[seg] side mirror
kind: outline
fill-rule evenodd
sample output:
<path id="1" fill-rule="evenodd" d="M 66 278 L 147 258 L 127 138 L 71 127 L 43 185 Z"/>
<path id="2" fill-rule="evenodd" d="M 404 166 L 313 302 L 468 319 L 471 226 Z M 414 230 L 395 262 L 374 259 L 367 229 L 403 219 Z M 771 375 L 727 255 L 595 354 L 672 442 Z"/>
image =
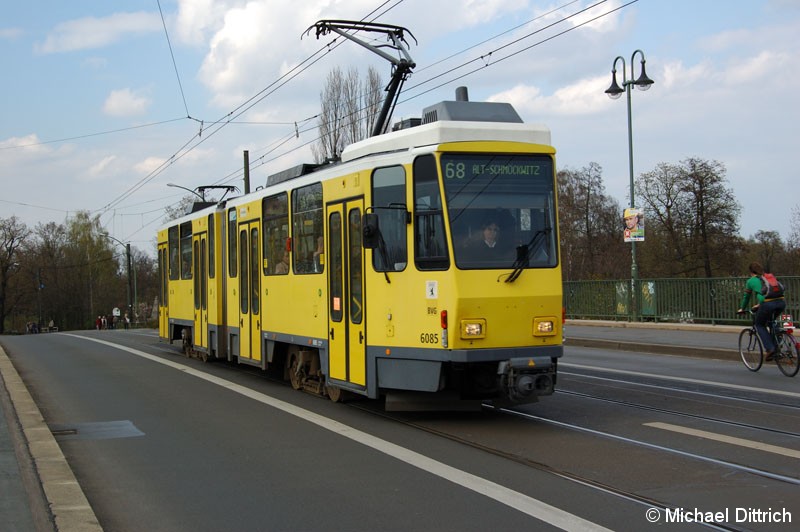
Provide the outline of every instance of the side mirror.
<path id="1" fill-rule="evenodd" d="M 378 214 L 373 213 L 364 213 L 362 220 L 363 244 L 364 249 L 375 249 L 378 245 L 380 234 Z"/>

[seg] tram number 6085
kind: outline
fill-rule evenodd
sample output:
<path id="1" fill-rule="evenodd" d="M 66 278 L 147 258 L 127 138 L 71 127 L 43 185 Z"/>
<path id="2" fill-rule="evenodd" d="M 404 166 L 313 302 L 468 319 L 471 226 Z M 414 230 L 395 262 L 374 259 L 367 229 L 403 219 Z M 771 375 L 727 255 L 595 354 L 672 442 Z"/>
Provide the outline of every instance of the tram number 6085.
<path id="1" fill-rule="evenodd" d="M 439 341 L 439 335 L 436 333 L 421 333 L 420 338 L 420 342 L 423 344 L 437 344 Z"/>

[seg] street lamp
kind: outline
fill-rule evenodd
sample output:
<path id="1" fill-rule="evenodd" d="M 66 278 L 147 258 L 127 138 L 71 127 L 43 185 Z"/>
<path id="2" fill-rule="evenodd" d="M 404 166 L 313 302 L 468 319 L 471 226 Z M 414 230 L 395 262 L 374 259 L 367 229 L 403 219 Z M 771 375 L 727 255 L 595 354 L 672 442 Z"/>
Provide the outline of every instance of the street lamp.
<path id="1" fill-rule="evenodd" d="M 132 269 L 131 250 L 130 243 L 124 243 L 116 238 L 106 233 L 101 233 L 101 235 L 116 242 L 125 247 L 126 251 L 127 265 L 127 275 L 128 279 L 127 288 L 127 297 L 129 317 L 133 317 L 134 311 L 132 299 L 133 290 L 132 287 Z"/>
<path id="2" fill-rule="evenodd" d="M 201 193 L 199 193 L 194 190 L 178 185 L 174 183 L 167 183 L 167 186 L 170 187 L 179 188 L 188 191 L 193 194 L 197 196 L 201 199 L 201 201 L 205 202 L 204 191 L 205 190 L 201 190 Z"/>
<path id="3" fill-rule="evenodd" d="M 635 208 L 634 191 L 633 152 L 631 110 L 631 84 L 644 92 L 655 82 L 646 75 L 645 66 L 645 57 L 643 51 L 636 49 L 631 57 L 630 70 L 630 78 L 627 77 L 625 62 L 623 56 L 617 56 L 612 65 L 612 82 L 610 86 L 605 92 L 612 99 L 617 99 L 626 91 L 627 101 L 628 135 L 630 192 L 630 209 Z M 638 273 L 636 261 L 636 241 L 631 241 L 631 275 L 630 306 L 632 319 L 637 321 L 636 288 Z M 641 74 L 634 82 L 634 74 L 635 58 L 638 52 L 641 57 Z M 616 66 L 618 61 L 622 61 L 622 71 L 623 79 L 622 88 L 618 84 L 616 78 L 617 71 Z"/>

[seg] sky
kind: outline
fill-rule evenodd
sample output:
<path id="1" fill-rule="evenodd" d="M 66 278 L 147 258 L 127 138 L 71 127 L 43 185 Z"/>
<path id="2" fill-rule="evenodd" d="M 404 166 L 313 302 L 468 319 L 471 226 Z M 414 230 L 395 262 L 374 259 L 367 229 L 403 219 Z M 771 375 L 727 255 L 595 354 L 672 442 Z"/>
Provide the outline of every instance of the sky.
<path id="1" fill-rule="evenodd" d="M 331 69 L 374 66 L 388 82 L 390 63 L 352 42 L 304 32 L 320 19 L 368 20 L 407 28 L 408 50 L 416 65 L 404 87 L 392 120 L 421 116 L 422 109 L 441 100 L 453 100 L 457 86 L 467 86 L 472 101 L 504 101 L 513 104 L 524 121 L 549 126 L 559 168 L 581 169 L 592 163 L 600 164 L 606 192 L 623 207 L 629 204 L 628 112 L 625 96 L 613 101 L 606 96 L 613 64 L 630 79 L 639 77 L 643 54 L 648 75 L 655 82 L 648 91 L 631 91 L 634 175 L 693 157 L 722 162 L 728 183 L 741 207 L 740 235 L 746 238 L 760 230 L 777 231 L 787 240 L 792 210 L 800 208 L 795 157 L 800 119 L 800 2 L 793 0 L 551 0 L 114 0 L 11 2 L 0 21 L 0 106 L 0 218 L 17 217 L 30 228 L 49 222 L 63 223 L 77 211 L 90 211 L 113 237 L 153 254 L 155 230 L 164 221 L 164 210 L 189 193 L 167 183 L 189 188 L 227 183 L 242 188 L 243 151 L 249 151 L 252 189 L 264 184 L 268 175 L 313 159 L 310 146 L 317 137 L 316 120 L 325 79 Z M 386 41 L 375 33 L 364 37 L 376 45 Z"/>

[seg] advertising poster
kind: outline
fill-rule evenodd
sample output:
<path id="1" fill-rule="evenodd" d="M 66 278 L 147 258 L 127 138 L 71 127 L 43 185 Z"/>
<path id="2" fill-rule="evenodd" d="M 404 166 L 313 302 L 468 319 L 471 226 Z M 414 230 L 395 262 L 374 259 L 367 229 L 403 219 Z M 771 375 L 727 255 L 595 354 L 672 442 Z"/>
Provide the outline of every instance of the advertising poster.
<path id="1" fill-rule="evenodd" d="M 642 209 L 634 208 L 626 208 L 624 211 L 624 241 L 627 242 L 644 241 L 645 237 L 644 214 Z"/>

